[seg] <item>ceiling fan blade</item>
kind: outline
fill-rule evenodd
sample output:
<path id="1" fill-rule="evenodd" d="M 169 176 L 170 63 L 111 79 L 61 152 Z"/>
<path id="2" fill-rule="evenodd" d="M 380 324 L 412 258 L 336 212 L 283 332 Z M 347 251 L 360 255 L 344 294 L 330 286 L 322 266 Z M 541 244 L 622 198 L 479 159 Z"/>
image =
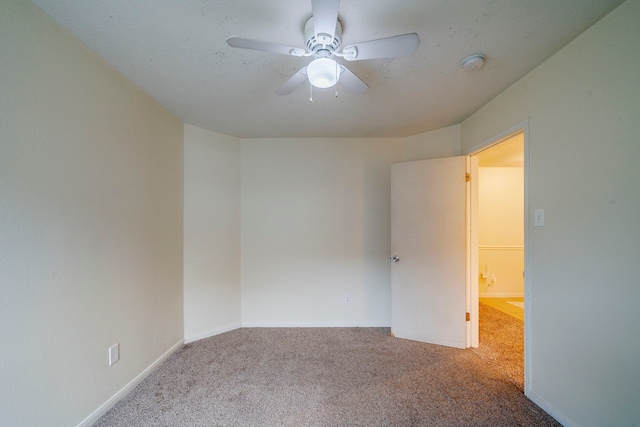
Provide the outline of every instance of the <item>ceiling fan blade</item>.
<path id="1" fill-rule="evenodd" d="M 281 96 L 288 95 L 300 85 L 307 79 L 306 67 L 304 67 L 295 74 L 286 82 L 276 90 L 276 94 Z"/>
<path id="2" fill-rule="evenodd" d="M 346 60 L 351 61 L 384 58 L 391 58 L 409 55 L 415 52 L 420 43 L 419 36 L 415 33 L 410 33 L 391 37 L 357 43 L 344 47 L 341 54 Z"/>
<path id="3" fill-rule="evenodd" d="M 361 94 L 366 92 L 369 88 L 369 86 L 347 68 L 341 65 L 340 64 L 341 72 L 339 82 L 346 88 L 350 91 L 357 94 Z"/>
<path id="4" fill-rule="evenodd" d="M 248 49 L 252 50 L 263 51 L 296 56 L 305 56 L 306 52 L 304 49 L 283 45 L 275 43 L 255 40 L 248 39 L 232 36 L 227 39 L 226 41 L 229 46 L 236 48 Z"/>
<path id="5" fill-rule="evenodd" d="M 323 42 L 318 35 L 321 34 L 326 34 L 329 36 L 326 44 L 332 43 L 337 24 L 339 5 L 339 0 L 312 0 L 312 10 L 315 34 L 319 42 Z"/>

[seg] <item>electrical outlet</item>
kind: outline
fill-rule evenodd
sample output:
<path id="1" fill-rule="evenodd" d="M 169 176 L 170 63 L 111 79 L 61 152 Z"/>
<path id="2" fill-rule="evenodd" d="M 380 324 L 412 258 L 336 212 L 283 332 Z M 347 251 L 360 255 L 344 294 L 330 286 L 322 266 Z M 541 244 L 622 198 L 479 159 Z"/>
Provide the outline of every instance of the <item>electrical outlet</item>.
<path id="1" fill-rule="evenodd" d="M 109 350 L 109 366 L 113 365 L 115 363 L 119 360 L 119 343 L 116 343 L 116 344 L 110 347 Z"/>
<path id="2" fill-rule="evenodd" d="M 351 295 L 347 294 L 344 296 L 344 300 L 345 304 L 350 304 L 351 300 L 350 296 Z"/>

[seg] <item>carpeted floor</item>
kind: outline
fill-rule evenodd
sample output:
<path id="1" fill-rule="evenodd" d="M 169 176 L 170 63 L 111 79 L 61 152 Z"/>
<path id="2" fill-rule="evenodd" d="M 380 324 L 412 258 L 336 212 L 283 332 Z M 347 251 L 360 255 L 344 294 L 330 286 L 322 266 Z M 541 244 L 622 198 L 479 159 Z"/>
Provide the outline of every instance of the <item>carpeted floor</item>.
<path id="1" fill-rule="evenodd" d="M 479 347 L 472 349 L 480 358 L 509 379 L 522 391 L 524 390 L 524 322 L 485 304 L 479 303 Z"/>
<path id="2" fill-rule="evenodd" d="M 172 356 L 99 420 L 95 426 L 558 426 L 555 420 L 526 398 L 516 386 L 470 350 L 461 350 L 393 338 L 387 328 L 249 328 L 236 330 L 187 345 Z"/>

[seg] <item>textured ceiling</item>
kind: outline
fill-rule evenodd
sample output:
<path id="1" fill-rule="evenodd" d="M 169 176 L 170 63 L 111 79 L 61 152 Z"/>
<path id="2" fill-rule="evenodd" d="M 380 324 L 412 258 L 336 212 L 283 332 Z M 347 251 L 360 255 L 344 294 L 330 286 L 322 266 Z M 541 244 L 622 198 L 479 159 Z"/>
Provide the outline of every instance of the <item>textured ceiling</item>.
<path id="1" fill-rule="evenodd" d="M 343 25 L 343 45 L 412 32 L 418 33 L 422 44 L 411 57 L 343 63 L 371 87 L 362 95 L 353 94 L 338 86 L 338 98 L 334 89 L 314 90 L 313 103 L 309 103 L 309 85 L 304 84 L 287 97 L 275 95 L 275 90 L 310 60 L 303 58 L 230 48 L 224 41 L 232 35 L 304 48 L 303 25 L 311 13 L 311 2 L 303 0 L 192 0 L 170 1 L 132 0 L 32 0 L 41 8 L 140 87 L 186 123 L 238 137 L 402 137 L 457 124 L 560 49 L 622 2 L 618 0 L 341 0 L 339 18 Z M 480 71 L 468 72 L 460 67 L 460 61 L 467 55 L 479 52 L 487 55 L 486 65 Z"/>

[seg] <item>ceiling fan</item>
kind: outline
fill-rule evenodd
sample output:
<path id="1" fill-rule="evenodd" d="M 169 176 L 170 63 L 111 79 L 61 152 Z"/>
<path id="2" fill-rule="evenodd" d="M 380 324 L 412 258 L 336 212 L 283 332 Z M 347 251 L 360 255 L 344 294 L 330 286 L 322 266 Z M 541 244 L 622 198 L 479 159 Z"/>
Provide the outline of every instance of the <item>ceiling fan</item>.
<path id="1" fill-rule="evenodd" d="M 417 33 L 412 33 L 357 43 L 342 47 L 342 26 L 338 18 L 339 0 L 311 0 L 312 6 L 312 16 L 305 22 L 304 31 L 305 49 L 268 42 L 248 39 L 232 36 L 226 40 L 230 47 L 270 52 L 300 57 L 313 57 L 312 61 L 295 74 L 275 92 L 279 95 L 288 95 L 306 80 L 313 86 L 319 88 L 331 88 L 339 82 L 349 90 L 355 93 L 365 93 L 370 87 L 347 68 L 336 61 L 336 57 L 342 58 L 348 61 L 398 57 L 412 54 L 418 48 L 420 41 Z"/>

